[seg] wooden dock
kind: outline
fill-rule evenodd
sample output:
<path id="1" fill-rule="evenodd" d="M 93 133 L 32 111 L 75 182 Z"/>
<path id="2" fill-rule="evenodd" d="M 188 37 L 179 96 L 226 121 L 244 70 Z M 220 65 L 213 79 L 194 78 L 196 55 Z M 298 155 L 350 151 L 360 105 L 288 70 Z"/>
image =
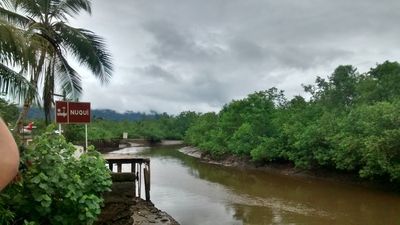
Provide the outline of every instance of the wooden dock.
<path id="1" fill-rule="evenodd" d="M 124 174 L 133 178 L 134 188 L 133 193 L 135 197 L 141 198 L 142 183 L 144 184 L 145 192 L 145 200 L 150 201 L 150 158 L 138 158 L 132 155 L 120 154 L 104 154 L 103 157 L 107 161 L 109 169 L 114 173 Z M 130 165 L 130 171 L 126 172 L 126 171 L 122 172 L 122 165 Z M 116 171 L 113 171 L 115 164 L 116 166 Z"/>

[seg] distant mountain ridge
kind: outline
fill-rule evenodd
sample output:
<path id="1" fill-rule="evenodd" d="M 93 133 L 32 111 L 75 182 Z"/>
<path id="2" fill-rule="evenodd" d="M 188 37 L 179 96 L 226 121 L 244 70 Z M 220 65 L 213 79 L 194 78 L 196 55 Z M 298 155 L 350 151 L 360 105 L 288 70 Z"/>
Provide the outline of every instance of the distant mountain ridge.
<path id="1" fill-rule="evenodd" d="M 132 121 L 137 121 L 147 119 L 155 119 L 159 117 L 161 115 L 156 112 L 152 111 L 149 113 L 138 112 L 128 111 L 123 113 L 119 113 L 113 110 L 109 109 L 93 109 L 91 110 L 92 118 L 95 119 L 100 119 L 118 121 L 125 121 L 123 120 Z M 29 112 L 28 113 L 28 118 L 33 119 L 44 119 L 44 111 L 38 108 L 31 108 Z M 52 113 L 52 118 L 54 118 L 54 109 Z"/>

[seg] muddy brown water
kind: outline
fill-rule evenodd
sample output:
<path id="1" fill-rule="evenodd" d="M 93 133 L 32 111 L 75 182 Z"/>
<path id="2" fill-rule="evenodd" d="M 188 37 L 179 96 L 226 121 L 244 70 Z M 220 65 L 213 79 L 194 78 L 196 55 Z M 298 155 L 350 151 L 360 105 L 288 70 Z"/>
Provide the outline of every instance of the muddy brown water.
<path id="1" fill-rule="evenodd" d="M 160 147 L 154 148 L 132 147 L 118 151 L 118 154 L 132 154 L 151 158 L 151 199 L 158 208 L 168 213 L 182 225 L 228 225 L 235 224 L 262 225 L 267 224 L 278 225 L 389 225 L 400 224 L 400 195 L 348 184 L 343 184 L 308 178 L 297 178 L 256 170 L 232 168 L 204 163 L 195 158 L 185 155 L 178 151 L 178 147 Z"/>

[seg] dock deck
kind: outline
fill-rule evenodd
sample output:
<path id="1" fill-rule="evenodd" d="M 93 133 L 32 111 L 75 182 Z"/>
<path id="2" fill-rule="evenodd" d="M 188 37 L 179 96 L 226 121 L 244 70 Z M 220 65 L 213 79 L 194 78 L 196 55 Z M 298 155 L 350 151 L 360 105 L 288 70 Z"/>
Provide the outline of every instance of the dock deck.
<path id="1" fill-rule="evenodd" d="M 107 162 L 109 168 L 113 173 L 126 174 L 131 174 L 133 177 L 133 181 L 134 185 L 133 186 L 134 196 L 141 198 L 141 194 L 142 182 L 143 182 L 145 190 L 145 200 L 150 201 L 150 158 L 139 158 L 134 155 L 124 154 L 103 154 L 103 157 Z M 130 165 L 130 171 L 128 168 L 128 172 L 124 171 L 123 173 L 122 165 Z M 114 165 L 116 165 L 116 171 L 114 171 Z"/>

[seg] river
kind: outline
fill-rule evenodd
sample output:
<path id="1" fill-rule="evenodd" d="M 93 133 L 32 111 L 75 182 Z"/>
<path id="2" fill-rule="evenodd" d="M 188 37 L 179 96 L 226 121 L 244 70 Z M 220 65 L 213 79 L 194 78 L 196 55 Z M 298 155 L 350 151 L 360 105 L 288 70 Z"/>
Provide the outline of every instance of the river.
<path id="1" fill-rule="evenodd" d="M 132 154 L 151 158 L 151 199 L 158 208 L 167 212 L 172 216 L 182 225 L 233 225 L 237 224 L 254 225 L 261 225 L 265 224 L 278 225 L 389 225 L 400 224 L 400 195 L 370 189 L 354 185 L 337 183 L 318 179 L 298 178 L 262 171 L 227 167 L 204 163 L 195 158 L 185 155 L 178 151 L 178 147 L 161 147 L 153 148 L 131 147 L 117 152 L 121 154 Z"/>

